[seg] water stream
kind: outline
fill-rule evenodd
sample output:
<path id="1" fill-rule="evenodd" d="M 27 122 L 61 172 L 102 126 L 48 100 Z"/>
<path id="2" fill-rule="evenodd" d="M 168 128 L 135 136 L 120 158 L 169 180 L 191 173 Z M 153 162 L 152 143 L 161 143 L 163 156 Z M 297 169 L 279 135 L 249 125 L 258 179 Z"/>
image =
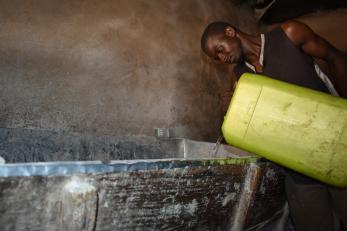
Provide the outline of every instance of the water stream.
<path id="1" fill-rule="evenodd" d="M 214 157 L 216 157 L 217 154 L 220 146 L 221 145 L 221 141 L 222 141 L 224 137 L 221 135 L 217 140 L 214 147 L 213 146 L 212 152 L 213 152 L 211 156 Z"/>

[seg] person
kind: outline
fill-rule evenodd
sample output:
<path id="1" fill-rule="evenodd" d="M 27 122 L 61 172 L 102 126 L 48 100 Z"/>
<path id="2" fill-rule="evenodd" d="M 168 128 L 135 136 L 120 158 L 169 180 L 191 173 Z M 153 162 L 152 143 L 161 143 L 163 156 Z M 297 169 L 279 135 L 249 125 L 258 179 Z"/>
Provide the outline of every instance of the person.
<path id="1" fill-rule="evenodd" d="M 244 72 L 258 73 L 279 80 L 346 98 L 347 94 L 347 54 L 337 49 L 306 25 L 296 21 L 288 21 L 276 27 L 267 33 L 256 36 L 252 36 L 245 33 L 225 22 L 213 22 L 206 27 L 201 38 L 201 48 L 206 55 L 225 64 L 235 64 L 234 72 L 238 79 Z M 285 183 L 286 193 L 292 220 L 297 231 L 326 231 L 335 230 L 337 226 L 342 230 L 347 230 L 347 189 L 340 189 L 329 186 L 290 170 L 285 170 Z M 321 59 L 327 63 L 331 73 L 329 77 L 324 73 L 316 63 L 314 59 Z"/>

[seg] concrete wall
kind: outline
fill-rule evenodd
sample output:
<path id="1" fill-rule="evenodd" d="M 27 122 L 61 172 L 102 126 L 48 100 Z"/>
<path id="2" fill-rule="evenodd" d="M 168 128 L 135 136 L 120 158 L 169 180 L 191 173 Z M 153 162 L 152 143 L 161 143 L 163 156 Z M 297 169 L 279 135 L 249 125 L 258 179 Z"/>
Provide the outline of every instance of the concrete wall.
<path id="1" fill-rule="evenodd" d="M 234 9 L 229 0 L 178 0 L 174 1 L 156 0 L 119 0 L 115 1 L 79 0 L 45 0 L 9 1 L 1 0 L 0 17 L 0 127 L 49 130 L 118 135 L 141 134 L 152 135 L 155 127 L 171 127 L 176 135 L 199 140 L 215 140 L 219 135 L 222 116 L 220 96 L 230 85 L 230 70 L 207 59 L 200 50 L 200 36 L 207 23 L 214 20 L 226 20 L 242 27 L 248 23 L 249 18 L 239 23 L 240 9 Z"/>

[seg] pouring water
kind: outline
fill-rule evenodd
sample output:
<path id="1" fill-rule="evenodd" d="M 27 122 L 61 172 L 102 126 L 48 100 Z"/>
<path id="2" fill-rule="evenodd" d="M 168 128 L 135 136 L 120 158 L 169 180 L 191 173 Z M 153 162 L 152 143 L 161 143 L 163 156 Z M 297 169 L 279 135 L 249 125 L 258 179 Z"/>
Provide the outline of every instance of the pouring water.
<path id="1" fill-rule="evenodd" d="M 212 150 L 213 152 L 211 156 L 213 157 L 217 157 L 216 156 L 218 152 L 218 150 L 224 137 L 222 135 L 220 136 L 219 137 L 216 142 L 215 145 Z"/>

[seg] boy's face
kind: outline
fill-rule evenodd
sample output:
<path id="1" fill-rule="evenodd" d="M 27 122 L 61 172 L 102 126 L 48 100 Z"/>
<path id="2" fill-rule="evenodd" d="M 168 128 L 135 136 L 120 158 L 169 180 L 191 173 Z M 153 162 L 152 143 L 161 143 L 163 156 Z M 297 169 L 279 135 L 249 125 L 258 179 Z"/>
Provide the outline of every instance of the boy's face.
<path id="1" fill-rule="evenodd" d="M 205 46 L 204 52 L 210 57 L 220 61 L 220 62 L 224 63 L 233 64 L 237 64 L 241 62 L 243 57 L 242 49 L 240 40 L 236 37 L 234 36 L 232 37 L 225 34 L 221 34 L 221 35 L 214 36 L 207 39 Z"/>

